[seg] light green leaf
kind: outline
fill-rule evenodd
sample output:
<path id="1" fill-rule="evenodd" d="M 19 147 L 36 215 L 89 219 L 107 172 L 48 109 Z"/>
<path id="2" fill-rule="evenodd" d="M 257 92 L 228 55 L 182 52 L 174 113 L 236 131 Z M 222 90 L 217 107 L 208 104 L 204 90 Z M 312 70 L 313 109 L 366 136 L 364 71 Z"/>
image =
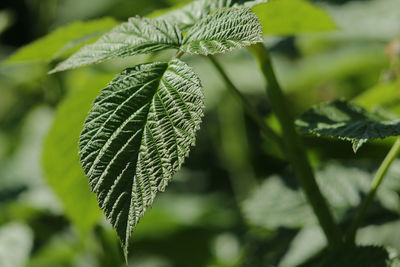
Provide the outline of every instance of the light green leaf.
<path id="1" fill-rule="evenodd" d="M 273 176 L 266 179 L 262 185 L 256 189 L 250 197 L 243 202 L 243 209 L 245 217 L 250 224 L 268 229 L 278 229 L 279 227 L 296 228 L 300 228 L 306 225 L 312 225 L 316 223 L 316 219 L 303 194 L 299 191 L 290 189 L 284 183 L 278 176 Z"/>
<path id="2" fill-rule="evenodd" d="M 72 49 L 82 44 L 99 36 L 113 27 L 118 23 L 111 18 L 103 18 L 101 19 L 83 22 L 81 21 L 75 22 L 63 27 L 59 28 L 45 36 L 23 47 L 10 56 L 6 62 L 31 61 L 49 61 L 55 58 L 63 49 L 63 51 Z"/>
<path id="3" fill-rule="evenodd" d="M 397 98 L 392 97 L 397 94 L 399 89 L 397 81 L 392 82 L 384 83 L 380 83 L 376 85 L 357 96 L 354 100 L 354 102 L 368 109 L 376 107 L 377 105 L 382 106 L 394 105 L 398 104 Z"/>
<path id="4" fill-rule="evenodd" d="M 358 149 L 365 141 L 379 138 L 383 139 L 390 136 L 396 136 L 400 135 L 400 119 L 396 119 L 390 118 L 382 112 L 377 111 L 373 112 L 369 112 L 358 105 L 339 100 L 331 103 L 318 105 L 305 112 L 296 123 L 302 132 L 338 138 L 351 141 L 355 153 Z"/>
<path id="5" fill-rule="evenodd" d="M 261 27 L 259 20 L 250 9 L 240 8 L 242 9 L 234 9 L 220 10 L 202 19 L 193 26 L 185 36 L 180 50 L 188 53 L 205 55 L 226 52 L 235 49 L 250 45 L 255 43 L 262 42 Z"/>
<path id="6" fill-rule="evenodd" d="M 326 11 L 319 7 L 315 6 L 307 1 L 303 0 L 271 0 L 266 3 L 256 6 L 252 8 L 255 13 L 260 19 L 264 34 L 281 35 L 291 35 L 300 33 L 332 30 L 336 29 L 335 23 Z"/>
<path id="7" fill-rule="evenodd" d="M 244 202 L 243 209 L 247 221 L 253 225 L 269 229 L 276 229 L 280 227 L 297 228 L 317 225 L 316 219 L 312 212 L 310 207 L 299 189 L 291 189 L 282 182 L 283 177 L 273 176 L 266 179 Z M 326 166 L 316 171 L 316 180 L 323 194 L 326 198 L 335 216 L 339 220 L 344 219 L 348 211 L 360 205 L 362 198 L 369 190 L 373 174 L 376 171 L 368 172 L 362 168 L 354 167 L 348 167 L 342 163 L 334 162 L 329 162 Z M 388 173 L 388 179 L 386 179 L 377 195 L 377 201 L 388 210 L 398 212 L 398 204 L 399 198 L 397 193 L 400 188 L 400 162 L 395 161 Z"/>
<path id="8" fill-rule="evenodd" d="M 52 126 L 45 141 L 42 159 L 45 178 L 47 182 L 61 201 L 66 215 L 83 235 L 88 233 L 94 226 L 102 213 L 98 209 L 95 196 L 91 194 L 83 171 L 79 162 L 78 147 L 79 136 L 87 113 L 94 98 L 98 95 L 99 91 L 113 76 L 84 71 L 70 73 L 67 80 L 69 82 L 67 85 L 70 90 L 67 96 L 58 107 Z"/>
<path id="9" fill-rule="evenodd" d="M 177 24 L 182 31 L 186 30 L 193 26 L 196 22 L 204 17 L 208 16 L 211 12 L 215 10 L 224 8 L 241 7 L 245 7 L 249 8 L 254 6 L 258 4 L 266 2 L 268 0 L 200 0 L 196 0 L 182 7 L 174 8 L 171 10 L 166 10 L 157 11 L 150 15 L 152 17 L 157 17 L 161 20 L 165 20 L 171 23 Z"/>
<path id="10" fill-rule="evenodd" d="M 178 60 L 173 60 L 169 63 L 155 63 L 143 64 L 126 70 L 119 75 L 103 90 L 101 95 L 95 100 L 94 105 L 87 118 L 80 139 L 80 151 L 83 168 L 88 177 L 93 192 L 97 193 L 98 203 L 116 230 L 122 242 L 126 257 L 128 252 L 128 243 L 130 234 L 146 211 L 152 204 L 157 192 L 164 191 L 174 174 L 181 166 L 195 140 L 195 132 L 199 127 L 203 113 L 203 94 L 199 79 L 189 66 Z"/>
<path id="11" fill-rule="evenodd" d="M 166 49 L 174 48 L 178 49 L 182 39 L 182 35 L 179 29 L 175 26 L 165 21 L 137 17 L 131 18 L 126 22 L 116 27 L 101 37 L 98 41 L 93 44 L 85 46 L 66 60 L 62 62 L 54 69 L 50 73 L 61 71 L 95 63 L 99 63 L 106 60 L 118 57 L 125 57 L 140 54 L 154 52 Z"/>

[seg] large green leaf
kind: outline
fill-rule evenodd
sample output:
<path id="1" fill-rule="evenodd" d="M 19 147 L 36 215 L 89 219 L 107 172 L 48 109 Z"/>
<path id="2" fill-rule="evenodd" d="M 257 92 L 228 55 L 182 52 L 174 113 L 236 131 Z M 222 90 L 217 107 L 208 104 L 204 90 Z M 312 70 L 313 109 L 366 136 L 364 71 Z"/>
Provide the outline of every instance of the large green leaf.
<path id="1" fill-rule="evenodd" d="M 264 34 L 283 35 L 290 35 L 307 32 L 324 31 L 336 29 L 335 24 L 329 14 L 324 10 L 304 0 L 271 0 L 266 3 L 253 7 L 252 9 L 261 20 Z"/>
<path id="2" fill-rule="evenodd" d="M 61 71 L 90 64 L 99 63 L 106 60 L 118 57 L 124 57 L 153 52 L 171 48 L 179 48 L 182 37 L 180 30 L 175 26 L 165 21 L 137 17 L 131 18 L 126 22 L 116 27 L 101 37 L 98 41 L 93 44 L 85 46 L 66 60 L 62 62 L 54 69 L 51 72 Z"/>
<path id="3" fill-rule="evenodd" d="M 372 112 L 367 111 L 358 105 L 339 100 L 330 103 L 322 104 L 314 107 L 304 113 L 296 123 L 302 132 L 325 136 L 336 137 L 342 139 L 351 141 L 353 144 L 353 149 L 355 153 L 365 141 L 379 138 L 383 139 L 390 136 L 396 136 L 400 135 L 400 119 L 394 119 L 383 113 L 378 111 Z"/>
<path id="4" fill-rule="evenodd" d="M 262 29 L 259 20 L 251 10 L 244 8 L 232 9 L 220 10 L 204 18 L 195 24 L 188 32 L 185 36 L 180 50 L 188 53 L 205 55 L 226 52 L 234 49 L 239 48 L 259 42 L 262 42 Z"/>
<path id="5" fill-rule="evenodd" d="M 178 25 L 181 30 L 186 30 L 195 24 L 199 20 L 204 17 L 208 16 L 211 12 L 218 9 L 236 7 L 247 7 L 249 8 L 258 4 L 266 2 L 268 0 L 200 0 L 196 0 L 182 7 L 174 8 L 166 12 L 162 10 L 161 11 L 157 11 L 149 16 L 156 17 L 161 20 L 165 20 Z"/>
<path id="6" fill-rule="evenodd" d="M 101 213 L 97 207 L 95 195 L 90 194 L 90 190 L 79 160 L 78 147 L 79 136 L 87 113 L 94 98 L 98 95 L 99 91 L 113 76 L 109 74 L 101 74 L 84 70 L 68 74 L 67 79 L 68 94 L 58 107 L 52 126 L 45 141 L 42 158 L 44 173 L 47 182 L 61 201 L 66 215 L 82 235 L 88 233 L 94 226 L 99 219 Z"/>
<path id="7" fill-rule="evenodd" d="M 173 60 L 169 63 L 155 63 L 143 64 L 126 70 L 119 75 L 103 90 L 101 95 L 96 99 L 87 119 L 80 140 L 80 151 L 83 168 L 88 177 L 93 192 L 97 193 L 98 202 L 107 217 L 115 228 L 123 244 L 125 255 L 127 255 L 129 236 L 147 209 L 152 203 L 158 191 L 163 191 L 183 162 L 195 140 L 195 132 L 199 127 L 203 113 L 203 94 L 199 80 L 191 68 L 181 61 Z"/>
<path id="8" fill-rule="evenodd" d="M 63 27 L 59 28 L 47 35 L 19 49 L 7 59 L 8 62 L 27 61 L 49 61 L 58 55 L 61 51 L 71 49 L 87 41 L 92 40 L 115 26 L 117 22 L 110 18 L 103 18 L 103 19 L 81 22 L 82 21 L 75 22 Z"/>

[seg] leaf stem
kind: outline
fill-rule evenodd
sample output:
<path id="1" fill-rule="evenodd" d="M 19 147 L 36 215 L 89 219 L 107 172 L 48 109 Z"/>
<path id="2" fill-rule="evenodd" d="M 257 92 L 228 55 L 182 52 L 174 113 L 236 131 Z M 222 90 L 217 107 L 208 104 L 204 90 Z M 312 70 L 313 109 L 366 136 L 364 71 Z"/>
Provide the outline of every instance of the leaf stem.
<path id="1" fill-rule="evenodd" d="M 262 132 L 267 136 L 274 140 L 279 146 L 282 151 L 284 151 L 284 144 L 282 138 L 271 128 L 265 122 L 254 109 L 245 97 L 240 91 L 233 83 L 228 76 L 221 65 L 214 56 L 208 56 L 208 57 L 213 65 L 217 70 L 224 81 L 227 87 L 235 97 L 239 100 L 248 116 L 254 121 Z"/>
<path id="2" fill-rule="evenodd" d="M 185 53 L 181 50 L 178 50 L 176 54 L 175 54 L 173 58 L 176 59 L 180 59 L 184 54 Z"/>
<path id="3" fill-rule="evenodd" d="M 370 205 L 371 205 L 379 187 L 384 179 L 387 172 L 392 163 L 399 154 L 400 152 L 400 138 L 397 139 L 383 161 L 377 171 L 371 183 L 369 193 L 363 201 L 360 207 L 355 219 L 349 229 L 346 236 L 346 242 L 353 244 L 355 241 L 357 230 L 361 224 L 365 217 L 367 211 Z"/>
<path id="4" fill-rule="evenodd" d="M 308 160 L 302 139 L 297 133 L 295 128 L 294 119 L 289 109 L 289 106 L 275 75 L 270 57 L 267 48 L 262 44 L 258 44 L 251 47 L 251 50 L 258 61 L 262 72 L 267 82 L 267 94 L 270 100 L 271 107 L 275 112 L 281 126 L 286 149 L 286 155 L 292 166 L 299 183 L 305 194 L 326 236 L 330 248 L 335 248 L 339 247 L 343 244 L 341 230 L 335 222 L 327 203 L 316 182 L 313 170 Z"/>

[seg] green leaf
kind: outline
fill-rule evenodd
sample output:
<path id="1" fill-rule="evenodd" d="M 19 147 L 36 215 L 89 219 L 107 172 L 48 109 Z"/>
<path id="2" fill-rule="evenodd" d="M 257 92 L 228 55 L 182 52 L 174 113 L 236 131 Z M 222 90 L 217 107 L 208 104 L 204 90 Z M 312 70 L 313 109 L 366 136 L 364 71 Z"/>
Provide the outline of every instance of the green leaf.
<path id="1" fill-rule="evenodd" d="M 269 229 L 278 229 L 279 227 L 296 228 L 300 228 L 306 225 L 312 225 L 316 223 L 316 219 L 303 194 L 299 191 L 288 188 L 278 176 L 273 176 L 266 179 L 261 186 L 256 189 L 250 197 L 243 202 L 243 209 L 246 220 L 253 225 Z"/>
<path id="2" fill-rule="evenodd" d="M 261 27 L 259 20 L 251 10 L 244 8 L 239 9 L 234 9 L 220 10 L 204 18 L 195 24 L 184 37 L 183 44 L 180 49 L 182 51 L 193 54 L 200 54 L 204 55 L 227 52 L 234 49 L 239 48 L 256 43 L 262 42 Z"/>
<path id="3" fill-rule="evenodd" d="M 63 27 L 59 28 L 45 36 L 19 49 L 7 59 L 7 62 L 30 61 L 49 61 L 57 57 L 61 50 L 73 49 L 75 47 L 87 41 L 92 40 L 115 26 L 117 23 L 113 18 L 103 18 L 101 19 L 83 22 L 81 21 L 75 22 Z"/>
<path id="4" fill-rule="evenodd" d="M 116 230 L 122 242 L 125 254 L 127 258 L 129 236 L 145 212 L 151 205 L 158 191 L 164 191 L 174 174 L 181 166 L 195 140 L 195 132 L 199 127 L 203 113 L 203 94 L 199 79 L 189 66 L 178 60 L 173 60 L 169 63 L 155 63 L 143 64 L 126 70 L 119 75 L 103 90 L 101 95 L 95 100 L 94 105 L 87 118 L 80 139 L 80 151 L 83 168 L 88 177 L 93 192 L 97 193 L 98 203 Z"/>
<path id="5" fill-rule="evenodd" d="M 174 48 L 178 49 L 182 39 L 182 35 L 179 29 L 175 26 L 165 21 L 137 17 L 131 18 L 126 22 L 116 27 L 104 35 L 95 43 L 84 47 L 53 69 L 50 73 L 61 71 L 95 63 L 99 63 L 106 60 L 118 57 L 125 57 L 140 54 L 154 52 L 166 49 Z"/>
<path id="6" fill-rule="evenodd" d="M 171 23 L 177 24 L 181 30 L 185 31 L 195 24 L 196 22 L 204 17 L 208 16 L 211 12 L 218 9 L 236 7 L 245 7 L 249 8 L 254 6 L 258 4 L 266 2 L 268 0 L 198 0 L 190 3 L 182 7 L 174 8 L 166 12 L 162 10 L 161 11 L 157 11 L 150 15 L 152 17 L 157 17 L 161 20 L 165 20 Z"/>
<path id="7" fill-rule="evenodd" d="M 329 14 L 325 10 L 310 3 L 304 0 L 271 0 L 266 3 L 256 6 L 252 8 L 255 13 L 260 19 L 264 34 L 281 35 L 290 35 L 307 32 L 324 31 L 332 30 L 336 29 L 336 26 Z"/>
<path id="8" fill-rule="evenodd" d="M 98 95 L 99 91 L 113 76 L 101 74 L 85 71 L 69 73 L 67 77 L 67 87 L 70 89 L 67 96 L 58 107 L 52 126 L 45 141 L 42 158 L 45 179 L 62 203 L 66 215 L 82 235 L 87 234 L 99 220 L 101 213 L 98 209 L 95 196 L 90 193 L 90 189 L 79 161 L 78 146 L 79 136 L 88 111 L 94 98 Z"/>
<path id="9" fill-rule="evenodd" d="M 396 136 L 400 135 L 400 119 L 395 119 L 391 118 L 379 111 L 369 112 L 358 105 L 339 100 L 331 103 L 323 104 L 314 107 L 304 113 L 296 123 L 302 132 L 338 138 L 351 141 L 353 145 L 354 152 L 357 152 L 358 148 L 366 141 L 381 138 L 383 139 L 390 136 Z"/>
<path id="10" fill-rule="evenodd" d="M 243 208 L 245 216 L 250 224 L 268 229 L 276 229 L 280 227 L 295 228 L 318 225 L 316 219 L 312 212 L 310 207 L 300 190 L 292 189 L 285 185 L 282 179 L 289 178 L 296 180 L 293 176 L 273 176 L 266 179 L 244 202 Z M 360 205 L 362 198 L 369 190 L 373 174 L 376 171 L 367 172 L 364 167 L 348 167 L 344 164 L 339 162 L 330 162 L 322 168 L 316 171 L 316 180 L 323 194 L 326 198 L 335 216 L 339 220 L 344 219 L 348 211 Z M 395 161 L 387 174 L 388 177 L 377 194 L 377 201 L 388 210 L 398 212 L 397 205 L 399 198 L 397 193 L 400 188 L 400 161 Z"/>

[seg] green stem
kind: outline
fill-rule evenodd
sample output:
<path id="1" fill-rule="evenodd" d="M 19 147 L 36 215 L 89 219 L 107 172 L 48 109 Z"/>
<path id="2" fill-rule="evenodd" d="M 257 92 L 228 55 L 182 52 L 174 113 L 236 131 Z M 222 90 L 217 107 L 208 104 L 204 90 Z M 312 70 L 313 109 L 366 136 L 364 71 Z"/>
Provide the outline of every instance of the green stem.
<path id="1" fill-rule="evenodd" d="M 316 182 L 312 168 L 308 160 L 302 140 L 296 131 L 293 117 L 289 110 L 289 106 L 276 78 L 268 51 L 263 44 L 259 44 L 252 47 L 252 51 L 258 62 L 267 82 L 267 92 L 271 106 L 279 121 L 283 132 L 283 137 L 286 147 L 286 155 L 292 166 L 299 183 L 315 213 L 328 241 L 329 247 L 334 248 L 341 246 L 343 244 L 341 231 L 337 224 L 336 224 L 325 199 L 322 194 Z"/>
<path id="2" fill-rule="evenodd" d="M 180 59 L 184 54 L 184 52 L 180 50 L 178 50 L 176 54 L 175 54 L 173 58 L 176 59 Z"/>
<path id="3" fill-rule="evenodd" d="M 395 158 L 399 155 L 400 151 L 400 138 L 397 139 L 381 164 L 372 181 L 370 187 L 368 194 L 362 203 L 357 214 L 355 219 L 350 227 L 348 232 L 346 236 L 346 242 L 354 244 L 356 236 L 357 230 L 363 221 L 365 217 L 367 211 L 370 205 L 371 205 L 379 187 L 384 179 L 385 176 L 388 170 Z"/>
<path id="4" fill-rule="evenodd" d="M 284 151 L 284 144 L 282 138 L 271 128 L 264 121 L 253 108 L 244 96 L 239 90 L 232 82 L 223 68 L 214 56 L 208 56 L 208 57 L 223 79 L 227 87 L 233 94 L 239 100 L 248 116 L 254 121 L 262 132 L 267 136 L 274 140 L 279 146 L 282 151 Z"/>

